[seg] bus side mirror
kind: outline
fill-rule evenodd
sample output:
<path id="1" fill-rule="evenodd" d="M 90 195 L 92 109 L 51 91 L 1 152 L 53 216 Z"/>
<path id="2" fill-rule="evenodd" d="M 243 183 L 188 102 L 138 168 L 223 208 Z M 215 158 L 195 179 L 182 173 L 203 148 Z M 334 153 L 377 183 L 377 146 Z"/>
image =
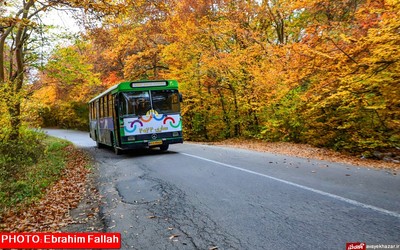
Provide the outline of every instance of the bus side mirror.
<path id="1" fill-rule="evenodd" d="M 183 97 L 181 93 L 179 93 L 179 102 L 183 102 Z"/>

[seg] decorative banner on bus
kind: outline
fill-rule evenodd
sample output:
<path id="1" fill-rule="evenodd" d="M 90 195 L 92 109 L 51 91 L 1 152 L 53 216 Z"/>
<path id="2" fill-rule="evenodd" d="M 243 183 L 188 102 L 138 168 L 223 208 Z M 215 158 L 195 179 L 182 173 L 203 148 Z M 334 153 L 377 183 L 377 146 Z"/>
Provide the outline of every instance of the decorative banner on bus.
<path id="1" fill-rule="evenodd" d="M 139 118 L 124 118 L 124 128 L 125 136 L 146 134 L 153 133 L 159 133 L 181 131 L 182 129 L 181 115 L 150 114 L 149 115 L 143 116 Z"/>

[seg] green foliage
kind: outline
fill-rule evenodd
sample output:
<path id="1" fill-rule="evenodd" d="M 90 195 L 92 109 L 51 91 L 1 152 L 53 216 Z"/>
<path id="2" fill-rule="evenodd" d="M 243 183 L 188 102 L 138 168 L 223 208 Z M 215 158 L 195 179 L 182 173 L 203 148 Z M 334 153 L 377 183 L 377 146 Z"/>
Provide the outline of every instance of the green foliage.
<path id="1" fill-rule="evenodd" d="M 40 89 L 36 90 L 27 109 L 38 115 L 39 125 L 43 127 L 51 127 L 70 128 L 84 130 L 88 130 L 88 107 L 87 102 L 96 94 L 105 88 L 100 83 L 99 74 L 93 72 L 93 64 L 88 61 L 89 52 L 87 43 L 77 40 L 74 45 L 66 47 L 59 47 L 55 49 L 51 58 L 44 68 L 45 73 L 42 77 L 43 85 Z"/>
<path id="2" fill-rule="evenodd" d="M 18 206 L 21 204 L 29 204 L 39 198 L 42 194 L 44 189 L 60 177 L 61 172 L 65 165 L 65 147 L 71 144 L 69 142 L 53 138 L 47 138 L 44 134 L 27 130 L 21 132 L 21 139 L 17 142 L 5 141 L 4 139 L 0 144 L 1 157 L 0 160 L 0 213 L 4 212 L 7 208 Z"/>
<path id="3" fill-rule="evenodd" d="M 99 80 L 96 74 L 92 72 L 93 65 L 87 62 L 82 52 L 85 48 L 86 44 L 78 39 L 74 46 L 66 47 L 60 47 L 56 48 L 49 61 L 46 65 L 44 70 L 47 72 L 47 76 L 58 81 L 67 88 L 67 86 L 74 85 L 80 85 L 81 88 L 86 85 L 89 86 L 95 86 L 99 84 Z"/>
<path id="4" fill-rule="evenodd" d="M 2 138 L 0 142 L 0 178 L 4 180 L 5 179 L 20 175 L 25 172 L 25 168 L 30 165 L 35 164 L 39 160 L 42 155 L 44 151 L 44 146 L 42 143 L 44 136 L 43 134 L 35 132 L 28 130 L 21 130 L 20 132 L 21 134 L 19 139 L 15 141 L 9 139 L 6 135 L 10 134 L 7 130 L 3 130 Z"/>
<path id="5" fill-rule="evenodd" d="M 88 118 L 89 112 L 87 103 L 81 102 L 68 102 L 66 103 L 60 103 L 59 105 L 49 106 L 45 106 L 38 109 L 38 115 L 41 120 L 41 126 L 46 127 L 56 127 L 68 129 L 78 129 L 83 131 L 88 130 Z"/>
<path id="6" fill-rule="evenodd" d="M 262 119 L 265 120 L 262 130 L 255 138 L 271 141 L 283 141 L 302 142 L 303 138 L 302 137 L 304 133 L 306 121 L 305 122 L 302 113 L 303 113 L 302 109 L 304 105 L 300 97 L 305 91 L 302 86 L 291 91 L 277 102 L 264 109 Z"/>

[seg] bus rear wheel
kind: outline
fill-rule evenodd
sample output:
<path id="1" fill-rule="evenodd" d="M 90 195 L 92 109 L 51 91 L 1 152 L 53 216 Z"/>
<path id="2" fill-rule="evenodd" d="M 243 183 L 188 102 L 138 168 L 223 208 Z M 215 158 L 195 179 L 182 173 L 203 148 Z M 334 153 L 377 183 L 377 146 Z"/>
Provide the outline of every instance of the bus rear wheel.
<path id="1" fill-rule="evenodd" d="M 104 148 L 104 145 L 98 141 L 97 136 L 96 137 L 95 141 L 96 139 L 96 147 L 99 149 Z"/>

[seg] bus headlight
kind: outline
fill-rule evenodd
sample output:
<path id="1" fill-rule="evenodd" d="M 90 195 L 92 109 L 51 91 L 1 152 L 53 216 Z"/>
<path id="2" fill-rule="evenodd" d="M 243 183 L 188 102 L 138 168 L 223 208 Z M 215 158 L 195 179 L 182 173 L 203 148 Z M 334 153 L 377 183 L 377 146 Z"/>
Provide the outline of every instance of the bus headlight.
<path id="1" fill-rule="evenodd" d="M 176 137 L 180 135 L 179 132 L 173 132 L 173 137 Z"/>

